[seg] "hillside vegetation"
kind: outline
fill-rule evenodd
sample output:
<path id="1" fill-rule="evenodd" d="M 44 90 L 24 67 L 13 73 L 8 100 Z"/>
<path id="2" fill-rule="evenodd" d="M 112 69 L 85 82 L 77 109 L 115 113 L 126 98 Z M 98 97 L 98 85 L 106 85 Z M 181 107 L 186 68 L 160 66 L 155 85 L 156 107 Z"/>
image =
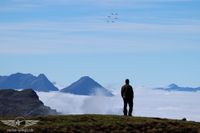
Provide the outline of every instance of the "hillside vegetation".
<path id="1" fill-rule="evenodd" d="M 110 115 L 61 115 L 59 116 L 35 117 L 27 118 L 25 119 L 29 119 L 40 120 L 38 121 L 40 122 L 35 125 L 26 128 L 28 129 L 32 129 L 37 133 L 48 133 L 61 132 L 74 133 L 72 132 L 81 133 L 88 133 L 99 132 L 112 133 L 110 132 L 117 133 L 171 133 L 200 133 L 200 123 L 187 121 L 177 120 L 164 119 L 156 118 L 134 117 L 129 117 Z M 7 132 L 7 129 L 14 128 L 12 127 L 7 126 L 0 122 L 0 132 Z M 5 118 L 8 119 L 12 119 L 10 118 Z"/>

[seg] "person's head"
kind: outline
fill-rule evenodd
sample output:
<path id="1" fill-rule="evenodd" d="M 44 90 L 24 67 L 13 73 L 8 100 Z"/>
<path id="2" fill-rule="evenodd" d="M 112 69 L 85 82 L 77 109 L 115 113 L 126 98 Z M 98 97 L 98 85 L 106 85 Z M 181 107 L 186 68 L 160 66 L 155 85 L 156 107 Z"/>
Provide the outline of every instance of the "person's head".
<path id="1" fill-rule="evenodd" d="M 125 82 L 127 84 L 129 84 L 129 79 L 126 79 Z"/>

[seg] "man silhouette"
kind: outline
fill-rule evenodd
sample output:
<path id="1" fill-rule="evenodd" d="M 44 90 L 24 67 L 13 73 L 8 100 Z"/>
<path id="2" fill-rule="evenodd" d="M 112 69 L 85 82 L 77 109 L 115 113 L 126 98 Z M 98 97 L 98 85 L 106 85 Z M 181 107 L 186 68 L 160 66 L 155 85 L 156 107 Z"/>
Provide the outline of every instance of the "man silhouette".
<path id="1" fill-rule="evenodd" d="M 129 79 L 126 79 L 125 81 L 125 85 L 122 86 L 121 91 L 121 95 L 123 99 L 124 103 L 124 105 L 123 112 L 126 117 L 127 115 L 127 104 L 129 105 L 129 109 L 128 114 L 130 116 L 132 116 L 133 104 L 134 93 L 131 85 L 129 85 Z"/>

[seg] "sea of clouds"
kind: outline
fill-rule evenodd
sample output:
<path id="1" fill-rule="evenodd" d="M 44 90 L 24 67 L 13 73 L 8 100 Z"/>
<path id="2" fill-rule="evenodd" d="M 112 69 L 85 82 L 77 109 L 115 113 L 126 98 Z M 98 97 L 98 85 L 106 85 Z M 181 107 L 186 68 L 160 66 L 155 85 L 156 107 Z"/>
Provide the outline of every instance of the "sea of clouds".
<path id="1" fill-rule="evenodd" d="M 187 118 L 187 120 L 198 121 L 200 122 L 200 92 L 180 92 L 176 91 L 170 92 L 162 90 L 155 90 L 148 88 L 135 88 L 134 91 L 135 94 L 133 115 L 137 116 L 154 117 L 168 118 L 177 119 Z M 54 109 L 63 114 L 106 114 L 123 115 L 123 101 L 120 95 L 120 90 L 116 90 L 112 93 L 116 95 L 112 97 L 107 97 L 103 96 L 99 91 L 93 96 L 87 96 L 70 94 L 66 93 L 56 92 L 37 92 L 41 101 L 46 105 Z"/>

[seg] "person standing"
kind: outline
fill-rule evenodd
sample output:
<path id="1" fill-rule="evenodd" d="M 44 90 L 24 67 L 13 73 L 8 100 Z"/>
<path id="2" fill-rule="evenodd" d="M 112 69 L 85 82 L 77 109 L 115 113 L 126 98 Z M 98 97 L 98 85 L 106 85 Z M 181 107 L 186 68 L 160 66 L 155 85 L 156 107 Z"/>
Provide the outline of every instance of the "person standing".
<path id="1" fill-rule="evenodd" d="M 132 116 L 133 106 L 133 102 L 134 94 L 132 86 L 129 84 L 129 79 L 126 79 L 125 81 L 125 85 L 122 86 L 121 91 L 121 95 L 123 99 L 124 103 L 124 107 L 123 110 L 124 115 L 127 116 L 127 105 L 129 105 L 129 109 L 128 114 L 130 116 Z"/>

